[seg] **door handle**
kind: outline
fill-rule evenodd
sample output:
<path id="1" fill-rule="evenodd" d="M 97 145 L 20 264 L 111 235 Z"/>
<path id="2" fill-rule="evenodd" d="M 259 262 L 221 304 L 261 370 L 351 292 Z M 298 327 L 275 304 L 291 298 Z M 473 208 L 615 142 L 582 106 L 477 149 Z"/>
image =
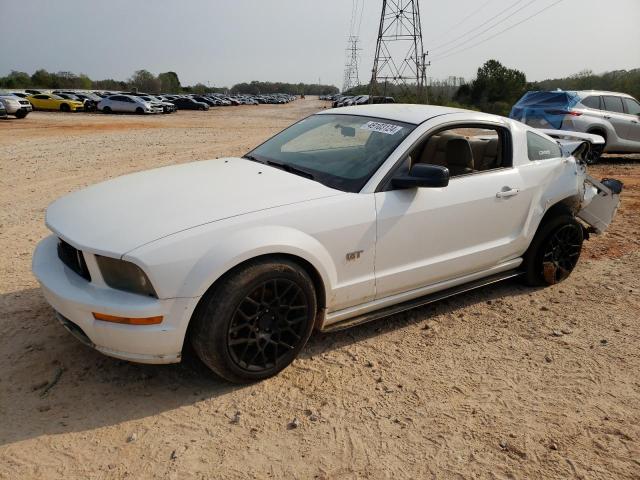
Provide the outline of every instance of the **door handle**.
<path id="1" fill-rule="evenodd" d="M 605 116 L 602 118 L 607 119 L 611 119 L 611 116 L 607 115 L 603 115 Z"/>
<path id="2" fill-rule="evenodd" d="M 496 197 L 499 198 L 505 198 L 512 197 L 520 193 L 520 189 L 507 189 L 496 193 Z"/>

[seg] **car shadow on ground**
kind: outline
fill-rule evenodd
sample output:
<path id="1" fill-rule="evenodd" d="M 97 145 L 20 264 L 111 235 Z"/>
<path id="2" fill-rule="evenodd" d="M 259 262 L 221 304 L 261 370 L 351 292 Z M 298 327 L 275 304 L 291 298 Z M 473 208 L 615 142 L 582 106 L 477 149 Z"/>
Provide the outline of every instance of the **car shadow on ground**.
<path id="1" fill-rule="evenodd" d="M 640 154 L 604 154 L 598 161 L 597 165 L 608 165 L 631 164 L 636 164 L 640 159 Z"/>
<path id="2" fill-rule="evenodd" d="M 0 422 L 0 446 L 35 437 L 72 432 L 81 432 L 143 418 L 204 401 L 228 404 L 226 397 L 246 389 L 257 389 L 259 385 L 232 385 L 216 377 L 187 348 L 182 364 L 160 366 L 135 364 L 107 357 L 79 343 L 59 325 L 38 289 L 32 288 L 0 296 Z M 332 333 L 315 333 L 299 356 L 306 359 L 412 325 L 427 322 L 432 315 L 453 314 L 466 307 L 509 296 L 530 294 L 532 290 L 513 280 L 509 280 L 346 330 Z M 281 389 L 276 378 L 270 388 Z M 302 368 L 296 374 L 306 374 Z"/>

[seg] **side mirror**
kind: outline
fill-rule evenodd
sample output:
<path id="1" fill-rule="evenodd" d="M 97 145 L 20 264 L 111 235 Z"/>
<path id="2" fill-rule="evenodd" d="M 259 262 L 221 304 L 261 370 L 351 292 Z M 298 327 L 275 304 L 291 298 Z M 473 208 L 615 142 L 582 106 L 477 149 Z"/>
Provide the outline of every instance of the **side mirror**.
<path id="1" fill-rule="evenodd" d="M 446 187 L 449 182 L 449 170 L 445 167 L 436 165 L 424 164 L 416 164 L 411 169 L 407 175 L 402 175 L 392 178 L 392 187 L 399 189 L 424 188 L 439 188 Z"/>

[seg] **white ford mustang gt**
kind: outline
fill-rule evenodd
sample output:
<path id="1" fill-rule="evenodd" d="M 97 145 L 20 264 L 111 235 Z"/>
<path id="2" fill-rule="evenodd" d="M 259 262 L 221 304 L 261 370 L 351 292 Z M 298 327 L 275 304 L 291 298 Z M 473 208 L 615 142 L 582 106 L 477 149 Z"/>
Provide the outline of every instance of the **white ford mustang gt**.
<path id="1" fill-rule="evenodd" d="M 541 132 L 516 121 L 486 114 L 440 107 L 409 105 L 368 105 L 324 111 L 296 123 L 241 158 L 202 161 L 136 173 L 101 183 L 61 198 L 48 208 L 45 221 L 53 234 L 37 245 L 32 268 L 60 322 L 81 341 L 110 356 L 145 363 L 178 363 L 187 340 L 204 362 L 222 377 L 238 383 L 271 377 L 291 363 L 314 330 L 334 330 L 371 320 L 499 280 L 521 275 L 529 284 L 552 284 L 564 280 L 576 265 L 587 234 L 603 232 L 615 215 L 622 186 L 617 180 L 598 181 L 588 176 L 583 159 L 592 143 L 603 143 L 600 137 L 568 132 Z"/>

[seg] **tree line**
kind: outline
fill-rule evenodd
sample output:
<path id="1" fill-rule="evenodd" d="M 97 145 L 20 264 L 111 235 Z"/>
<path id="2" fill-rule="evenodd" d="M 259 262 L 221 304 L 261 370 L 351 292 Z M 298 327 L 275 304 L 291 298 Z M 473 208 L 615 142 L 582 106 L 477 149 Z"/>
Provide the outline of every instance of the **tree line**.
<path id="1" fill-rule="evenodd" d="M 77 74 L 70 72 L 49 72 L 44 69 L 38 69 L 31 76 L 27 72 L 12 71 L 7 75 L 0 78 L 0 88 L 9 89 L 39 88 L 46 89 L 84 89 L 126 91 L 134 89 L 138 91 L 152 93 L 227 93 L 259 94 L 280 93 L 319 95 L 338 93 L 338 88 L 332 85 L 321 85 L 315 84 L 253 81 L 249 83 L 239 83 L 230 88 L 224 87 L 213 87 L 199 83 L 187 86 L 181 85 L 177 72 L 169 71 L 156 75 L 146 70 L 137 70 L 129 79 L 125 81 L 111 79 L 93 80 L 84 74 Z"/>

